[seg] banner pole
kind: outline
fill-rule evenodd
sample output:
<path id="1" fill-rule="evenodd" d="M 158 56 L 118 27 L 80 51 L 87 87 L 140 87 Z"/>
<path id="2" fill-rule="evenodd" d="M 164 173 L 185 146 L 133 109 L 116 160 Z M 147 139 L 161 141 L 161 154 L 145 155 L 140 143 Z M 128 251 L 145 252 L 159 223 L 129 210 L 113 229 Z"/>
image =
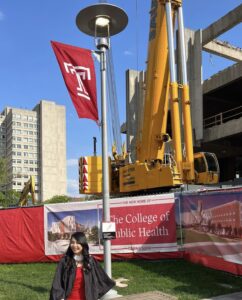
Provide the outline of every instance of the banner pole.
<path id="1" fill-rule="evenodd" d="M 102 138 L 102 178 L 103 178 L 102 182 L 103 202 L 103 222 L 110 222 L 110 207 L 109 203 L 110 199 L 109 192 L 109 177 L 108 156 L 108 152 L 107 129 L 107 102 L 106 79 L 106 50 L 109 49 L 109 45 L 108 38 L 100 38 L 97 42 L 97 47 L 100 51 L 100 61 L 101 83 L 101 116 Z M 111 266 L 111 241 L 104 238 L 104 268 L 109 277 L 112 277 Z"/>

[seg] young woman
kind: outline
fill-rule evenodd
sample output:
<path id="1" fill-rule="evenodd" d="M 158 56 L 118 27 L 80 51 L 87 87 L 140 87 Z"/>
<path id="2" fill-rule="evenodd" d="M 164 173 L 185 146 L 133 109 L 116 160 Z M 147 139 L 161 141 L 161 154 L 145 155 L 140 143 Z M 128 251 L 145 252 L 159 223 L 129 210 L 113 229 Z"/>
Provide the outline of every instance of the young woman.
<path id="1" fill-rule="evenodd" d="M 80 232 L 76 232 L 71 236 L 70 243 L 65 256 L 60 261 L 58 264 L 50 293 L 50 300 L 97 300 L 109 291 L 116 283 L 112 280 L 111 280 L 99 264 L 93 257 L 89 255 L 89 247 L 84 233 Z"/>

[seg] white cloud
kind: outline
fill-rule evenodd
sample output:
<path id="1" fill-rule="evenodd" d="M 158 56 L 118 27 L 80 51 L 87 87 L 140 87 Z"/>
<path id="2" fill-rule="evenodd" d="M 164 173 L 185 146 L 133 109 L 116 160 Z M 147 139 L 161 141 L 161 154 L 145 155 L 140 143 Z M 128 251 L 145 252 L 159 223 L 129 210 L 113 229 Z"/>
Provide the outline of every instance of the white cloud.
<path id="1" fill-rule="evenodd" d="M 72 166 L 78 167 L 78 159 L 68 159 L 67 162 L 67 166 L 70 167 L 74 167 Z"/>
<path id="2" fill-rule="evenodd" d="M 5 16 L 1 10 L 0 12 L 0 21 L 4 20 L 5 18 Z"/>
<path id="3" fill-rule="evenodd" d="M 132 54 L 134 53 L 128 50 L 125 50 L 124 53 L 124 55 L 130 56 L 134 55 Z"/>
<path id="4" fill-rule="evenodd" d="M 68 179 L 67 182 L 67 192 L 69 196 L 77 197 L 80 196 L 79 193 L 79 184 L 78 180 L 72 179 Z"/>

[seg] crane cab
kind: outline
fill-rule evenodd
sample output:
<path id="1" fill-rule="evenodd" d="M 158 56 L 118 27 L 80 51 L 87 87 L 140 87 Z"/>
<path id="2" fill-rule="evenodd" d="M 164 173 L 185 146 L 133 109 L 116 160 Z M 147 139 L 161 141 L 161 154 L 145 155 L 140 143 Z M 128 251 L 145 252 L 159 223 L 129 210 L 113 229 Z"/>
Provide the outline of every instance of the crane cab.
<path id="1" fill-rule="evenodd" d="M 206 152 L 197 152 L 199 153 L 194 153 L 194 162 L 195 176 L 195 180 L 196 184 L 217 184 L 219 181 L 219 174 L 220 174 L 218 161 L 216 156 L 214 153 Z"/>

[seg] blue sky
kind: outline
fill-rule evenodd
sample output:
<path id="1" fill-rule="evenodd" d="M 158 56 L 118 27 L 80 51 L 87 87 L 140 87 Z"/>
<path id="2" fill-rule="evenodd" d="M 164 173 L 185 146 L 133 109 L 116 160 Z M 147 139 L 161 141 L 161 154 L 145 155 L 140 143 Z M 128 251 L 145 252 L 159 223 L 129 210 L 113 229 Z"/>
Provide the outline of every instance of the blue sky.
<path id="1" fill-rule="evenodd" d="M 67 120 L 67 148 L 68 194 L 77 196 L 78 190 L 78 172 L 77 159 L 81 156 L 93 154 L 93 136 L 97 137 L 99 154 L 101 143 L 101 132 L 93 121 L 82 119 L 78 119 L 65 86 L 55 57 L 50 45 L 51 40 L 91 49 L 96 49 L 92 38 L 81 33 L 75 25 L 75 17 L 81 9 L 99 1 L 83 0 L 43 0 L 39 1 L 27 0 L 1 0 L 0 6 L 0 111 L 7 106 L 31 109 L 42 99 L 54 101 L 59 104 L 66 106 Z M 129 23 L 126 29 L 118 35 L 113 37 L 111 41 L 117 89 L 118 101 L 121 123 L 125 122 L 125 71 L 130 68 L 141 70 L 145 69 L 145 62 L 147 55 L 147 41 L 148 37 L 150 0 L 114 0 L 108 2 L 122 7 L 128 15 Z M 237 6 L 241 4 L 241 0 L 183 0 L 185 26 L 192 29 L 204 28 Z M 213 74 L 231 64 L 229 61 L 204 53 L 203 58 L 203 66 L 204 78 L 208 78 Z M 242 28 L 241 24 L 219 38 L 242 48 Z M 97 64 L 96 72 L 99 77 L 99 69 Z"/>

